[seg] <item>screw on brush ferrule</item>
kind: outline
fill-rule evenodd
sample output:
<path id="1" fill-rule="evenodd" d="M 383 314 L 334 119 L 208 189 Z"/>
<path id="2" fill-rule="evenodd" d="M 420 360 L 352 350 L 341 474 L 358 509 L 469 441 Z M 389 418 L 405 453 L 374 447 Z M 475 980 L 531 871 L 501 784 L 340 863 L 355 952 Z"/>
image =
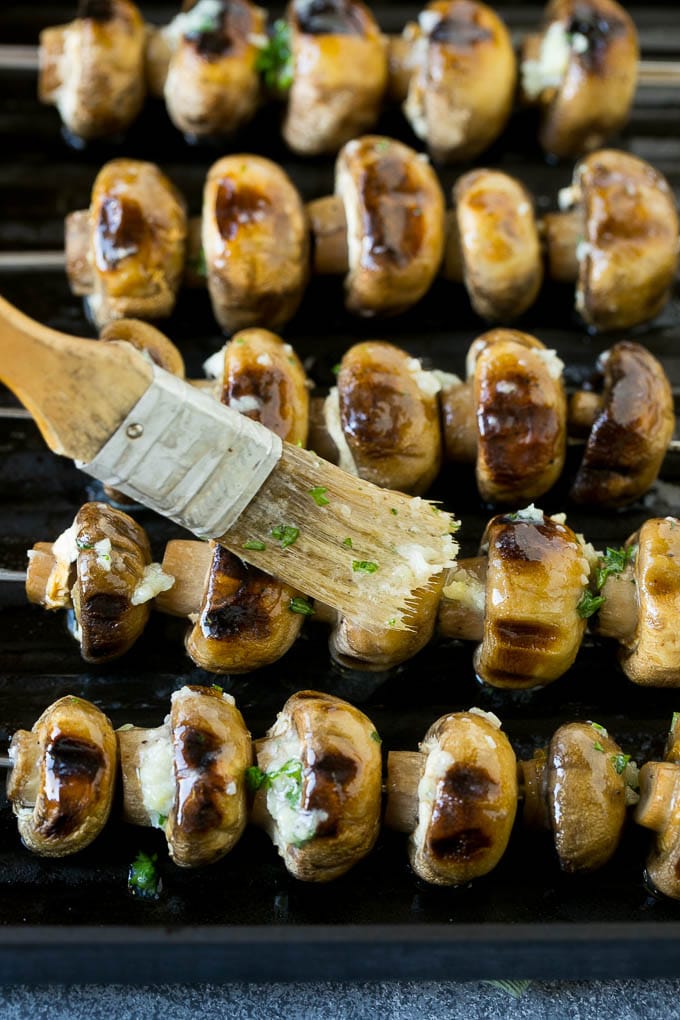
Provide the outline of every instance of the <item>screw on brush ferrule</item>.
<path id="1" fill-rule="evenodd" d="M 230 529 L 261 487 L 281 457 L 283 446 L 279 437 L 263 426 L 226 407 L 183 381 L 155 366 L 152 384 L 92 461 L 77 464 L 82 470 L 179 524 L 203 539 L 220 538 Z"/>

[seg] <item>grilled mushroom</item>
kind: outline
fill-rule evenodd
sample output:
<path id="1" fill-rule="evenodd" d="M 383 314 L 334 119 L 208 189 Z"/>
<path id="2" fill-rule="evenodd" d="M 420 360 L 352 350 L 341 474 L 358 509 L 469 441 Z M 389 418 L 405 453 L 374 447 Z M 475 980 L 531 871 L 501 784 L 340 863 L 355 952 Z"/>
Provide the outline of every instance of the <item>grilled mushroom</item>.
<path id="1" fill-rule="evenodd" d="M 593 409 L 593 423 L 578 473 L 571 491 L 571 498 L 578 503 L 612 507 L 624 506 L 636 500 L 648 490 L 656 479 L 675 428 L 673 397 L 670 384 L 662 366 L 650 352 L 636 343 L 625 341 L 615 345 L 598 360 L 598 368 L 603 378 L 602 400 Z"/>
<path id="2" fill-rule="evenodd" d="M 636 29 L 631 17 L 615 0 L 552 0 L 546 7 L 544 25 L 540 34 L 526 36 L 522 53 L 521 74 L 524 101 L 541 109 L 540 143 L 546 151 L 560 157 L 575 156 L 595 149 L 620 130 L 627 121 L 635 92 L 639 51 Z"/>
<path id="3" fill-rule="evenodd" d="M 663 762 L 650 761 L 643 765 L 639 772 L 640 798 L 634 817 L 638 824 L 655 832 L 655 840 L 647 860 L 646 874 L 656 891 L 675 899 L 680 899 L 680 750 L 678 730 L 680 715 L 674 712 Z"/>
<path id="4" fill-rule="evenodd" d="M 483 500 L 516 503 L 543 495 L 555 482 L 563 469 L 566 452 L 566 401 L 562 380 L 562 361 L 532 336 L 514 330 L 496 329 L 482 335 L 471 345 L 467 359 L 468 381 L 462 384 L 455 376 L 446 382 L 440 395 L 442 409 L 445 455 L 449 461 L 476 461 L 477 484 Z"/>
<path id="5" fill-rule="evenodd" d="M 186 686 L 172 695 L 170 714 L 162 726 L 155 729 L 127 728 L 118 731 L 123 782 L 124 813 L 127 821 L 139 825 L 160 827 L 165 833 L 171 858 L 179 867 L 195 867 L 215 862 L 231 850 L 241 836 L 247 821 L 247 806 L 245 774 L 252 761 L 252 746 L 249 734 L 232 696 L 215 687 Z"/>
<path id="6" fill-rule="evenodd" d="M 499 171 L 479 169 L 460 177 L 453 190 L 454 212 L 447 215 L 447 235 L 444 274 L 447 278 L 464 282 L 474 310 L 483 318 L 490 321 L 508 321 L 520 315 L 532 305 L 540 289 L 543 278 L 542 258 L 531 196 L 520 182 Z"/>
<path id="7" fill-rule="evenodd" d="M 496 717 L 477 709 L 441 717 L 431 726 L 421 744 L 419 753 L 389 752 L 388 763 L 386 825 L 410 833 L 409 851 L 412 867 L 420 878 L 437 885 L 462 885 L 491 871 L 501 858 L 508 844 L 517 808 L 517 767 L 514 752 Z"/>
<path id="8" fill-rule="evenodd" d="M 560 193 L 561 213 L 547 214 L 543 220 L 550 275 L 559 280 L 576 280 L 576 309 L 587 324 L 600 331 L 629 328 L 654 317 L 666 302 L 678 265 L 678 214 L 671 189 L 662 174 L 641 159 L 617 150 L 600 150 L 580 161 L 574 171 L 573 186 Z"/>
<path id="9" fill-rule="evenodd" d="M 532 760 L 519 763 L 524 782 L 525 804 L 524 812 L 527 825 L 551 828 L 561 868 L 567 872 L 595 871 L 608 862 L 618 846 L 626 816 L 627 794 L 625 766 L 629 759 L 603 727 L 591 722 L 566 724 L 560 727 L 551 740 L 548 751 L 537 754 Z"/>
<path id="10" fill-rule="evenodd" d="M 251 326 L 277 327 L 290 319 L 299 305 L 308 276 L 309 241 L 306 216 L 299 194 L 285 172 L 266 158 L 249 155 L 235 155 L 222 158 L 210 168 L 205 185 L 203 207 L 202 238 L 207 270 L 207 281 L 214 314 L 224 331 L 228 333 Z"/>
<path id="11" fill-rule="evenodd" d="M 335 152 L 346 142 L 370 129 L 377 119 L 387 81 L 387 60 L 385 44 L 379 28 L 368 8 L 355 0 L 293 0 L 286 13 L 291 32 L 292 78 L 283 133 L 285 141 L 294 151 L 306 156 Z"/>
<path id="12" fill-rule="evenodd" d="M 7 795 L 17 819 L 19 832 L 24 843 L 33 853 L 49 857 L 62 857 L 84 849 L 98 836 L 109 818 L 117 769 L 117 749 L 115 736 L 108 718 L 91 703 L 80 698 L 67 696 L 59 699 L 42 714 L 30 731 L 20 730 L 14 734 L 10 746 L 10 757 L 14 765 L 8 777 Z"/>
<path id="13" fill-rule="evenodd" d="M 336 697 L 312 691 L 301 691 L 290 697 L 265 737 L 256 743 L 259 774 L 259 791 L 254 805 L 253 820 L 265 827 L 278 848 L 288 871 L 302 881 L 327 882 L 344 874 L 370 851 L 377 837 L 380 819 L 381 779 L 380 739 L 371 721 L 356 708 Z"/>
<path id="14" fill-rule="evenodd" d="M 425 141 L 434 159 L 445 163 L 472 160 L 495 140 L 504 128 L 511 111 L 516 83 L 516 61 L 509 33 L 503 22 L 490 7 L 475 0 L 435 0 L 426 6 L 416 23 L 409 23 L 404 30 L 403 64 L 408 68 L 408 92 L 403 109 L 415 134 Z"/>
<path id="15" fill-rule="evenodd" d="M 481 541 L 483 550 L 488 544 L 488 561 L 485 584 L 486 593 L 483 638 L 474 655 L 474 667 L 481 680 L 495 687 L 520 689 L 542 686 L 561 677 L 574 662 L 585 628 L 585 619 L 579 614 L 578 607 L 589 579 L 590 566 L 582 542 L 566 524 L 547 516 L 532 506 L 522 511 L 492 518 Z"/>
<path id="16" fill-rule="evenodd" d="M 259 54 L 258 41 L 266 38 L 266 16 L 263 10 L 244 0 L 193 0 L 167 27 L 154 33 L 155 39 L 150 41 L 147 68 L 154 92 L 164 94 L 168 113 L 175 126 L 192 139 L 233 133 L 254 117 L 260 97 L 260 80 L 256 65 Z"/>
<path id="17" fill-rule="evenodd" d="M 146 353 L 156 365 L 179 378 L 184 379 L 186 375 L 184 361 L 180 351 L 165 335 L 148 323 L 133 319 L 121 319 L 110 323 L 100 331 L 99 340 L 105 342 L 124 342 L 132 344 L 136 349 Z"/>
<path id="18" fill-rule="evenodd" d="M 630 537 L 613 568 L 609 569 L 601 591 L 604 602 L 600 609 L 595 627 L 597 634 L 616 638 L 621 642 L 620 661 L 627 676 L 635 683 L 657 687 L 680 687 L 680 634 L 678 626 L 680 607 L 680 521 L 674 517 L 648 519 L 638 531 Z"/>
<path id="19" fill-rule="evenodd" d="M 104 165 L 95 179 L 89 211 L 71 213 L 66 222 L 66 259 L 70 285 L 74 293 L 86 295 L 87 305 L 98 327 L 120 318 L 157 318 L 171 315 L 184 266 L 187 223 L 184 201 L 168 178 L 154 164 L 127 159 L 116 159 Z"/>
<path id="20" fill-rule="evenodd" d="M 382 487 L 418 494 L 427 490 L 438 473 L 441 461 L 441 436 L 437 400 L 439 384 L 434 375 L 423 370 L 420 362 L 392 344 L 379 341 L 368 341 L 351 346 L 342 359 L 335 387 L 324 404 L 325 427 L 337 450 L 337 460 L 344 469 Z"/>
<path id="21" fill-rule="evenodd" d="M 152 564 L 149 543 L 143 528 L 126 514 L 103 503 L 86 503 L 79 510 L 72 525 L 49 547 L 42 543 L 29 554 L 26 588 L 29 600 L 50 609 L 73 608 L 83 656 L 89 662 L 104 662 L 124 654 L 141 634 L 150 614 L 149 600 L 157 593 L 159 583 L 168 587 L 173 579 L 163 575 L 157 564 Z"/>
<path id="22" fill-rule="evenodd" d="M 129 0 L 80 0 L 77 18 L 68 24 L 45 29 L 40 34 L 38 91 L 41 102 L 57 107 L 65 127 L 76 138 L 90 140 L 116 134 L 126 129 L 140 112 L 145 95 L 144 52 L 146 33 L 143 19 L 136 5 Z"/>
<path id="23" fill-rule="evenodd" d="M 417 302 L 426 292 L 438 271 L 443 253 L 444 198 L 437 177 L 426 159 L 401 143 L 385 137 L 366 136 L 350 142 L 340 152 L 336 164 L 335 196 L 311 202 L 308 208 L 315 241 L 314 268 L 319 273 L 341 273 L 349 269 L 345 282 L 347 307 L 353 312 L 365 316 L 398 314 Z"/>

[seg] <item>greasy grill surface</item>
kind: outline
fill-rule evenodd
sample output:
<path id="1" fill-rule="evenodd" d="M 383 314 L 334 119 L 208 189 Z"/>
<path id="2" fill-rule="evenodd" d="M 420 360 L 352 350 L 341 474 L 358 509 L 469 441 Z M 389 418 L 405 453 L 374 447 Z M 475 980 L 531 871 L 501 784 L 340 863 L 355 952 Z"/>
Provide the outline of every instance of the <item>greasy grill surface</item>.
<path id="1" fill-rule="evenodd" d="M 642 881 L 648 835 L 630 825 L 614 861 L 590 878 L 561 876 L 547 837 L 525 834 L 518 824 L 507 855 L 493 874 L 466 890 L 426 888 L 408 869 L 405 838 L 384 831 L 370 857 L 340 881 L 319 889 L 290 880 L 266 836 L 250 829 L 234 852 L 216 866 L 192 873 L 170 866 L 158 832 L 130 828 L 114 820 L 88 851 L 61 861 L 40 861 L 21 848 L 10 807 L 0 792 L 0 922 L 38 933 L 47 925 L 137 926 L 137 937 L 154 926 L 284 926 L 304 932 L 304 925 L 407 925 L 423 935 L 409 966 L 427 974 L 427 925 L 446 924 L 452 945 L 462 924 L 475 924 L 481 946 L 491 925 L 527 923 L 540 941 L 543 923 L 572 922 L 587 946 L 599 922 L 639 922 L 639 937 L 662 937 L 680 917 L 679 905 L 651 898 Z M 438 715 L 475 704 L 499 714 L 519 757 L 546 743 L 560 722 L 591 718 L 608 727 L 625 751 L 645 760 L 660 753 L 672 711 L 680 709 L 680 693 L 634 688 L 617 668 L 614 646 L 587 639 L 572 670 L 547 690 L 515 694 L 480 688 L 471 669 L 472 646 L 452 643 L 430 647 L 399 671 L 383 676 L 351 674 L 330 666 L 324 630 L 307 621 L 302 639 L 280 663 L 258 674 L 219 681 L 235 697 L 254 736 L 261 735 L 291 692 L 309 686 L 349 698 L 374 720 L 387 749 L 412 749 Z M 283 163 L 307 200 L 332 190 L 332 162 L 295 160 L 279 141 L 276 110 L 266 109 L 232 146 L 190 148 L 171 126 L 161 103 L 150 101 L 125 141 L 74 152 L 63 143 L 56 111 L 38 105 L 32 75 L 0 73 L 0 130 L 5 156 L 0 169 L 0 247 L 7 250 L 60 247 L 65 213 L 88 205 L 91 185 L 100 164 L 115 154 L 156 160 L 187 196 L 192 214 L 199 212 L 203 177 L 212 160 L 229 151 L 259 151 Z M 186 683 L 211 683 L 214 678 L 193 667 L 183 650 L 184 623 L 155 614 L 140 643 L 124 658 L 103 668 L 87 668 L 68 634 L 64 617 L 27 605 L 21 584 L 0 587 L 0 753 L 16 727 L 29 728 L 46 705 L 67 692 L 92 699 L 118 724 L 158 725 L 169 708 L 169 693 Z M 296 319 L 284 330 L 322 389 L 333 383 L 332 367 L 350 342 L 377 337 L 399 343 L 430 365 L 463 374 L 466 349 L 483 327 L 471 312 L 463 288 L 439 283 L 417 308 L 395 320 L 372 324 L 352 319 L 343 312 L 341 282 L 313 279 Z M 99 491 L 70 464 L 49 454 L 31 421 L 1 416 L 16 401 L 0 392 L 0 566 L 22 569 L 26 550 L 35 540 L 52 540 L 72 519 L 78 506 Z M 588 375 L 599 352 L 621 337 L 590 337 L 574 320 L 571 289 L 548 285 L 519 325 L 559 351 L 573 383 Z M 680 192 L 680 94 L 651 88 L 640 95 L 621 145 L 655 164 Z M 616 514 L 587 512 L 566 506 L 566 482 L 541 502 L 547 511 L 569 510 L 569 523 L 597 546 L 621 543 L 646 517 L 680 510 L 680 462 L 667 461 L 665 480 L 642 504 Z M 90 337 L 94 333 L 61 273 L 20 272 L 0 275 L 0 293 L 51 327 Z M 537 196 L 539 210 L 555 207 L 556 190 L 570 182 L 571 166 L 547 166 L 533 141 L 534 117 L 521 113 L 483 161 L 518 175 Z M 183 293 L 173 318 L 162 327 L 182 347 L 190 376 L 199 374 L 202 361 L 222 344 L 205 292 Z M 473 555 L 490 511 L 476 497 L 471 469 L 449 468 L 433 492 L 462 518 L 462 555 Z M 645 58 L 680 56 L 680 22 L 676 7 L 630 8 L 639 28 Z M 665 364 L 676 392 L 680 392 L 680 290 L 655 323 L 633 331 Z M 71 6 L 9 4 L 0 13 L 2 42 L 34 43 L 39 27 L 71 18 Z M 164 891 L 157 903 L 135 901 L 126 890 L 127 868 L 139 849 L 158 851 Z M 144 510 L 138 517 L 149 531 L 157 558 L 175 530 Z M 410 5 L 374 5 L 382 26 L 395 30 L 416 12 Z M 507 19 L 514 31 L 536 24 L 539 7 L 507 7 Z M 399 112 L 386 113 L 379 128 L 412 143 Z M 607 967 L 609 973 L 635 973 L 635 959 L 619 953 Z M 175 13 L 168 5 L 147 5 L 144 12 L 159 23 Z M 346 976 L 362 973 L 358 950 L 348 956 Z M 256 974 L 270 977 L 277 969 L 264 958 Z M 448 189 L 461 171 L 449 168 L 441 176 Z M 569 961 L 555 961 L 554 973 L 569 974 Z M 396 959 L 386 968 L 395 978 L 403 973 Z"/>

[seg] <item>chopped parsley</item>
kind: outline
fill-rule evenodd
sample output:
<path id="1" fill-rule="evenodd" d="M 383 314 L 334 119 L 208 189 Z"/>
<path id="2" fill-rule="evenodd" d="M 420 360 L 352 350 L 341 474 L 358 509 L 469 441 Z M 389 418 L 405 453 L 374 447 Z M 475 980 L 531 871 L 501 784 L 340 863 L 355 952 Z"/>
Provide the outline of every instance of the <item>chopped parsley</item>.
<path id="1" fill-rule="evenodd" d="M 311 603 L 303 597 L 293 597 L 289 603 L 289 608 L 291 612 L 303 615 L 310 616 L 314 614 L 315 610 Z"/>
<path id="2" fill-rule="evenodd" d="M 189 259 L 189 269 L 195 273 L 198 276 L 206 278 L 208 274 L 205 252 L 202 246 L 196 255 Z"/>
<path id="3" fill-rule="evenodd" d="M 617 774 L 622 775 L 631 759 L 630 755 L 620 753 L 609 757 Z"/>
<path id="4" fill-rule="evenodd" d="M 294 65 L 292 54 L 290 25 L 284 19 L 277 19 L 274 23 L 272 33 L 266 46 L 261 49 L 257 57 L 255 65 L 256 69 L 262 76 L 267 87 L 280 93 L 287 92 L 293 84 Z"/>
<path id="5" fill-rule="evenodd" d="M 221 695 L 223 694 L 223 689 L 220 685 L 216 684 L 212 684 L 210 689 Z"/>
<path id="6" fill-rule="evenodd" d="M 608 736 L 608 732 L 606 728 L 595 722 L 589 720 L 590 726 L 594 729 L 599 733 L 606 737 Z"/>
<path id="7" fill-rule="evenodd" d="M 600 561 L 596 574 L 596 582 L 597 590 L 601 591 L 609 577 L 617 575 L 621 573 L 629 562 L 634 558 L 636 546 L 630 546 L 626 548 L 622 547 L 617 549 L 608 547 Z"/>
<path id="8" fill-rule="evenodd" d="M 390 511 L 394 516 L 398 515 L 398 511 L 397 509 L 393 507 Z"/>
<path id="9" fill-rule="evenodd" d="M 343 540 L 342 545 L 349 548 L 352 548 L 353 546 L 351 537 L 348 537 Z"/>
<path id="10" fill-rule="evenodd" d="M 326 496 L 327 490 L 324 486 L 318 486 L 309 490 L 309 495 L 311 495 L 317 506 L 322 507 L 328 505 L 330 501 Z"/>
<path id="11" fill-rule="evenodd" d="M 378 565 L 376 562 L 363 560 L 354 560 L 352 563 L 352 570 L 359 573 L 374 574 L 378 569 Z"/>
<path id="12" fill-rule="evenodd" d="M 604 748 L 600 742 L 594 742 L 593 746 L 596 751 L 603 753 L 605 753 L 605 749 Z"/>
<path id="13" fill-rule="evenodd" d="M 370 735 L 371 740 L 381 745 L 382 741 L 377 731 L 373 730 Z"/>
<path id="14" fill-rule="evenodd" d="M 673 712 L 671 723 L 671 727 L 670 728 L 673 732 L 680 719 L 680 712 Z"/>
<path id="15" fill-rule="evenodd" d="M 147 899 L 157 899 L 160 893 L 161 883 L 156 868 L 157 854 L 149 855 L 140 851 L 135 860 L 130 866 L 128 874 L 128 889 L 133 895 Z"/>
<path id="16" fill-rule="evenodd" d="M 337 376 L 339 373 L 341 369 L 341 363 L 336 363 L 332 368 L 331 372 L 332 371 L 333 375 Z"/>
<path id="17" fill-rule="evenodd" d="M 299 536 L 299 529 L 293 526 L 281 524 L 272 529 L 270 533 L 274 539 L 280 542 L 282 550 L 294 544 L 297 540 Z"/>
<path id="18" fill-rule="evenodd" d="M 87 551 L 92 550 L 95 548 L 94 544 L 87 541 L 81 538 L 76 538 L 76 546 L 79 551 Z"/>
<path id="19" fill-rule="evenodd" d="M 582 619 L 587 619 L 599 610 L 605 601 L 604 596 L 598 595 L 594 595 L 590 590 L 585 590 L 577 606 L 577 613 Z"/>
<path id="20" fill-rule="evenodd" d="M 390 140 L 385 138 L 376 142 L 375 147 L 376 152 L 384 152 L 388 150 L 390 146 Z"/>
<path id="21" fill-rule="evenodd" d="M 243 548 L 247 550 L 260 551 L 264 551 L 266 548 L 266 544 L 259 540 L 248 540 L 243 544 Z"/>
<path id="22" fill-rule="evenodd" d="M 396 625 L 396 619 L 395 617 L 388 619 L 387 623 L 389 627 L 395 627 Z"/>
<path id="23" fill-rule="evenodd" d="M 265 773 L 257 766 L 252 766 L 246 769 L 245 774 L 246 782 L 250 790 L 255 792 L 262 788 L 267 789 L 272 787 L 275 783 L 280 787 L 280 791 L 290 806 L 294 808 L 299 806 L 302 794 L 302 776 L 303 766 L 301 761 L 297 759 L 290 759 L 279 768 Z"/>

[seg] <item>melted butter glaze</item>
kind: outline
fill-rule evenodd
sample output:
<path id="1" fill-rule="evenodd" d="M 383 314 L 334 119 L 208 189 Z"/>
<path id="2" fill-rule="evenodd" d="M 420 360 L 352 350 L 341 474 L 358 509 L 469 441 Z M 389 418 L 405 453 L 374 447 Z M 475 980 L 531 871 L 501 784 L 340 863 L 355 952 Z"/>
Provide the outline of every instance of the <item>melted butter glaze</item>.
<path id="1" fill-rule="evenodd" d="M 272 590 L 272 579 L 254 568 L 249 567 L 222 546 L 217 546 L 213 554 L 204 606 L 200 619 L 201 630 L 206 638 L 216 640 L 253 638 L 266 639 L 271 633 L 271 616 L 267 603 L 270 599 Z"/>
<path id="2" fill-rule="evenodd" d="M 531 562 L 540 563 L 560 554 L 564 547 L 565 537 L 565 530 L 549 517 L 544 517 L 542 523 L 514 521 L 507 516 L 496 523 L 496 534 L 493 544 L 498 556 L 503 560 L 514 562 Z"/>
<path id="3" fill-rule="evenodd" d="M 85 820 L 91 809 L 91 801 L 98 788 L 105 765 L 103 753 L 97 745 L 90 741 L 69 736 L 58 730 L 51 734 L 45 750 L 44 783 L 46 810 L 37 827 L 39 832 L 46 838 L 62 838 L 68 836 Z"/>
<path id="4" fill-rule="evenodd" d="M 627 27 L 625 23 L 610 12 L 604 14 L 591 4 L 576 3 L 573 8 L 573 12 L 566 26 L 566 35 L 580 34 L 588 40 L 588 46 L 583 53 L 577 54 L 582 66 L 590 73 L 603 74 L 607 71 L 606 60 L 608 48 L 613 40 L 626 33 Z"/>
<path id="5" fill-rule="evenodd" d="M 369 161 L 362 170 L 359 181 L 364 232 L 362 262 L 380 266 L 391 263 L 401 269 L 416 257 L 422 248 L 425 230 L 422 205 L 423 195 L 414 174 L 401 158 L 392 153 L 383 157 Z"/>
<path id="6" fill-rule="evenodd" d="M 271 214 L 271 205 L 267 197 L 259 190 L 228 177 L 222 180 L 218 186 L 215 204 L 216 223 L 221 237 L 226 241 L 233 241 L 237 236 L 241 227 L 262 221 Z"/>
<path id="7" fill-rule="evenodd" d="M 443 778 L 439 780 L 427 838 L 428 847 L 434 857 L 444 860 L 470 861 L 492 845 L 492 835 L 487 831 L 488 823 L 484 811 L 479 802 L 489 801 L 497 795 L 498 785 L 485 769 L 475 765 L 454 763 L 447 770 Z"/>
<path id="8" fill-rule="evenodd" d="M 184 38 L 193 45 L 197 53 L 208 60 L 230 56 L 247 38 L 253 27 L 252 13 L 249 4 L 240 0 L 222 0 L 222 9 L 218 23 L 214 29 L 202 30 L 197 29 L 187 32 Z"/>
<path id="9" fill-rule="evenodd" d="M 260 406 L 251 410 L 241 411 L 244 416 L 261 423 L 284 439 L 290 431 L 292 414 L 291 403 L 288 391 L 288 380 L 284 372 L 276 365 L 266 366 L 250 363 L 246 369 L 240 366 L 237 375 L 228 379 L 222 390 L 221 402 L 228 405 L 245 397 L 255 397 Z"/>
<path id="10" fill-rule="evenodd" d="M 95 255 L 98 268 L 103 272 L 115 270 L 123 259 L 138 253 L 147 236 L 148 224 L 141 206 L 135 200 L 125 197 L 110 196 L 101 203 L 93 234 Z"/>
<path id="11" fill-rule="evenodd" d="M 306 779 L 302 807 L 306 810 L 320 810 L 326 812 L 327 818 L 319 823 L 316 833 L 316 837 L 331 837 L 337 835 L 347 786 L 355 779 L 358 769 L 356 761 L 338 750 L 330 748 L 305 768 Z"/>
<path id="12" fill-rule="evenodd" d="M 177 782 L 176 807 L 176 824 L 187 834 L 206 832 L 220 825 L 222 818 L 222 812 L 219 806 L 219 798 L 224 791 L 224 783 L 217 768 L 222 743 L 216 734 L 209 730 L 185 724 L 177 727 L 174 733 L 174 763 Z"/>
<path id="13" fill-rule="evenodd" d="M 457 3 L 451 6 L 455 8 L 449 15 L 442 18 L 436 25 L 430 34 L 430 39 L 433 43 L 437 43 L 456 48 L 468 49 L 493 38 L 493 33 L 487 28 L 480 24 L 480 12 L 476 4 L 468 3 Z"/>

